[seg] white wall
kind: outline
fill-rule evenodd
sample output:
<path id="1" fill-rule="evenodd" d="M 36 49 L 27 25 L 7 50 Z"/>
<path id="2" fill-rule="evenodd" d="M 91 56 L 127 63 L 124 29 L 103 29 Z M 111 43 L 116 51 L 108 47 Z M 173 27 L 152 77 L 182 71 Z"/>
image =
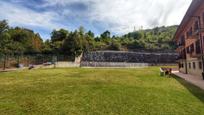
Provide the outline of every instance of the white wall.
<path id="1" fill-rule="evenodd" d="M 199 67 L 199 62 L 203 62 L 201 60 L 195 59 L 190 59 L 192 60 L 187 60 L 187 69 L 187 73 L 193 75 L 200 77 L 202 77 L 202 68 Z M 184 64 L 184 67 L 179 69 L 180 72 L 185 73 L 186 73 L 186 68 L 185 64 L 186 62 L 184 61 L 180 62 Z M 193 68 L 193 62 L 195 62 L 195 68 Z M 191 63 L 191 67 L 189 67 L 189 63 Z"/>
<path id="2" fill-rule="evenodd" d="M 188 60 L 187 63 L 188 74 L 196 75 L 197 76 L 202 77 L 202 68 L 199 68 L 199 62 L 203 62 L 200 60 Z M 193 62 L 195 62 L 196 67 L 194 70 L 193 66 Z M 189 68 L 189 63 L 191 63 L 191 68 Z"/>

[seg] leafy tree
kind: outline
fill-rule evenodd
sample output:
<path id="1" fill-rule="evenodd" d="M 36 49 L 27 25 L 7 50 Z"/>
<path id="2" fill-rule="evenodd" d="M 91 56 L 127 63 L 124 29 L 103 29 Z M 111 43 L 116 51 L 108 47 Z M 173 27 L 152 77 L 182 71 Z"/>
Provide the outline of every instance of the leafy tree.
<path id="1" fill-rule="evenodd" d="M 9 26 L 6 20 L 2 20 L 4 21 L 0 21 L 0 34 L 1 34 L 9 29 Z"/>
<path id="2" fill-rule="evenodd" d="M 11 37 L 8 33 L 8 29 L 9 29 L 8 23 L 4 20 L 2 21 L 0 21 L 0 53 L 1 55 L 6 54 L 7 54 L 11 53 L 12 45 L 12 41 Z"/>
<path id="3" fill-rule="evenodd" d="M 90 36 L 92 38 L 96 37 L 95 36 L 95 34 L 91 31 L 90 30 L 85 34 L 89 34 L 87 35 Z"/>
<path id="4" fill-rule="evenodd" d="M 46 40 L 43 45 L 42 48 L 42 52 L 46 54 L 52 54 L 53 53 L 53 49 L 51 47 L 51 41 L 50 40 Z"/>
<path id="5" fill-rule="evenodd" d="M 101 34 L 101 39 L 106 39 L 111 38 L 111 34 L 108 30 L 106 31 L 105 32 Z"/>
<path id="6" fill-rule="evenodd" d="M 53 53 L 56 53 L 54 54 L 58 53 L 62 53 L 61 49 L 64 41 L 69 35 L 69 31 L 64 29 L 59 29 L 61 30 L 56 31 L 58 30 L 53 30 L 53 32 L 51 34 L 51 48 L 53 49 Z"/>
<path id="7" fill-rule="evenodd" d="M 1 54 L 5 54 L 3 55 L 8 54 L 12 53 L 12 46 L 13 46 L 11 37 L 10 36 L 6 31 L 4 34 L 3 32 L 0 36 L 0 50 Z"/>
<path id="8" fill-rule="evenodd" d="M 11 38 L 16 46 L 12 49 L 18 53 L 40 53 L 41 51 L 43 42 L 42 39 L 39 34 L 36 34 L 31 30 L 26 29 L 17 27 L 16 28 L 12 29 L 14 28 L 9 29 L 9 31 L 8 31 L 11 37 Z"/>
<path id="9" fill-rule="evenodd" d="M 89 51 L 93 51 L 95 47 L 95 45 L 94 41 L 95 43 L 94 39 L 94 35 L 90 30 L 89 32 L 85 34 L 83 41 L 84 46 L 83 44 L 84 48 L 85 53 L 86 52 Z"/>
<path id="10" fill-rule="evenodd" d="M 82 26 L 80 26 L 78 30 L 79 30 L 79 34 L 82 36 L 83 36 L 85 32 L 85 28 Z"/>
<path id="11" fill-rule="evenodd" d="M 63 43 L 62 49 L 64 53 L 65 52 L 67 54 L 71 54 L 71 56 L 76 57 L 80 55 L 81 55 L 81 54 L 83 51 L 83 39 L 80 34 L 79 32 L 75 31 L 76 32 L 71 32 L 68 37 L 67 37 Z"/>
<path id="12" fill-rule="evenodd" d="M 109 47 L 110 50 L 114 50 L 119 51 L 121 50 L 121 45 L 118 41 L 114 40 L 113 40 L 111 45 Z"/>
<path id="13" fill-rule="evenodd" d="M 4 57 L 4 61 L 3 64 L 4 62 L 3 70 L 7 69 L 6 68 L 7 59 L 7 55 L 12 53 L 12 44 L 13 46 L 12 41 L 10 35 L 6 32 L 2 32 L 0 35 L 0 56 L 3 56 Z"/>
<path id="14" fill-rule="evenodd" d="M 66 39 L 69 34 L 69 31 L 64 29 L 59 29 L 61 30 L 56 31 L 58 30 L 53 30 L 53 32 L 51 34 L 51 41 L 53 42 L 62 41 Z"/>

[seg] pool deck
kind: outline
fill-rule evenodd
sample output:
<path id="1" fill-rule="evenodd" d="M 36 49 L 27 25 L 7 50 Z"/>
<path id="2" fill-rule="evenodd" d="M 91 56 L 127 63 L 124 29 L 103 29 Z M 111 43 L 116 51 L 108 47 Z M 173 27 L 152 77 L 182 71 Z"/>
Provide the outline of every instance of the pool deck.
<path id="1" fill-rule="evenodd" d="M 195 85 L 196 86 L 204 90 L 204 81 L 201 77 L 195 76 L 189 74 L 185 74 L 178 71 L 173 71 L 172 73 L 177 76 L 185 80 L 190 83 Z"/>

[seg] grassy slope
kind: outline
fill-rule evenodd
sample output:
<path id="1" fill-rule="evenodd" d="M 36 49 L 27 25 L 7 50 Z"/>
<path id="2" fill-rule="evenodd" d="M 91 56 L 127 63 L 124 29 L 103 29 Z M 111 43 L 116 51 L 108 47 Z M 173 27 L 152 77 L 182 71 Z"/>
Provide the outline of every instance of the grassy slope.
<path id="1" fill-rule="evenodd" d="M 158 68 L 134 69 L 79 69 L 74 68 L 72 69 L 50 69 L 26 71 L 6 73 L 0 73 L 0 114 L 43 114 L 77 114 L 75 115 L 83 114 L 98 115 L 110 114 L 114 115 L 117 114 L 126 115 L 130 114 L 135 115 L 151 115 L 167 114 L 176 115 L 199 115 L 204 114 L 204 91 L 201 90 L 191 85 L 180 79 L 174 78 L 163 78 L 159 76 Z"/>

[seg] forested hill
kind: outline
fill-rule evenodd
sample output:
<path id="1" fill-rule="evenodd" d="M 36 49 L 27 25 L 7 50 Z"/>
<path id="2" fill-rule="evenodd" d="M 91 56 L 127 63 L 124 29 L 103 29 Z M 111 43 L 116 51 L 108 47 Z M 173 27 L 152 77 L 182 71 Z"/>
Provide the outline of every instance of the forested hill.
<path id="1" fill-rule="evenodd" d="M 54 30 L 51 33 L 50 39 L 43 41 L 43 38 L 41 38 L 40 34 L 36 33 L 32 30 L 24 28 L 16 27 L 10 27 L 6 20 L 2 20 L 4 21 L 0 21 L 0 55 L 9 54 L 34 54 L 38 53 L 55 54 L 64 54 L 74 56 L 72 57 L 79 55 L 83 52 L 96 51 L 104 50 L 127 51 L 144 51 L 142 50 L 149 51 L 170 51 L 170 52 L 175 50 L 175 46 L 173 42 L 173 37 L 178 26 L 161 27 L 157 27 L 152 29 L 135 31 L 121 36 L 116 36 L 112 35 L 108 30 L 102 33 L 101 35 L 97 36 L 91 31 L 87 31 L 85 28 L 81 27 L 73 31 L 68 30 L 64 29 Z"/>
<path id="2" fill-rule="evenodd" d="M 152 29 L 141 30 L 133 32 L 131 32 L 123 36 L 125 38 L 132 38 L 136 41 L 133 44 L 128 46 L 128 49 L 136 49 L 153 50 L 174 50 L 175 48 L 175 44 L 173 42 L 173 38 L 175 33 L 178 26 L 176 25 L 172 26 L 164 27 L 166 26 L 161 27 L 157 27 Z"/>

